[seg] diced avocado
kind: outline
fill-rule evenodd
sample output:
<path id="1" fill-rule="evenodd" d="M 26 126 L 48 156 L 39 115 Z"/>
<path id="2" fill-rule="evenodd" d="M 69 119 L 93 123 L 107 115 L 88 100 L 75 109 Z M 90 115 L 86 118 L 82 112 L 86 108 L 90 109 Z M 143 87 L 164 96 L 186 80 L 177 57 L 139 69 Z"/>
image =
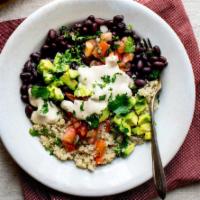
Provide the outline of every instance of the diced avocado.
<path id="1" fill-rule="evenodd" d="M 100 115 L 99 121 L 100 123 L 106 120 L 109 116 L 110 113 L 108 109 L 109 108 L 105 108 L 102 112 L 101 117 Z"/>
<path id="2" fill-rule="evenodd" d="M 152 131 L 151 130 L 151 124 L 149 123 L 145 123 L 140 126 L 141 131 L 146 132 Z"/>
<path id="3" fill-rule="evenodd" d="M 131 126 L 136 126 L 138 121 L 138 116 L 134 113 L 136 112 L 130 112 L 132 113 L 128 113 L 125 117 L 124 120 Z"/>
<path id="4" fill-rule="evenodd" d="M 151 140 L 152 136 L 151 132 L 146 132 L 144 138 L 146 140 Z"/>
<path id="5" fill-rule="evenodd" d="M 78 77 L 79 75 L 78 71 L 77 70 L 69 69 L 69 74 L 71 79 L 74 79 Z"/>
<path id="6" fill-rule="evenodd" d="M 64 84 L 62 80 L 58 79 L 54 80 L 51 84 L 53 86 L 58 87 L 63 85 Z"/>
<path id="7" fill-rule="evenodd" d="M 47 72 L 43 72 L 43 78 L 45 83 L 47 84 L 51 83 L 54 79 L 55 78 L 53 74 L 52 76 L 52 74 Z"/>
<path id="8" fill-rule="evenodd" d="M 63 72 L 65 72 L 69 70 L 69 65 L 65 63 L 63 59 L 63 55 L 61 53 L 57 53 L 54 59 L 54 63 L 53 63 L 55 67 L 55 71 L 58 73 Z"/>
<path id="9" fill-rule="evenodd" d="M 140 127 L 136 127 L 132 129 L 132 133 L 136 135 L 140 136 L 144 134 L 144 130 L 143 132 Z"/>
<path id="10" fill-rule="evenodd" d="M 142 124 L 151 122 L 151 117 L 149 113 L 146 113 L 139 116 L 138 124 L 141 125 Z"/>
<path id="11" fill-rule="evenodd" d="M 57 101 L 62 101 L 64 98 L 64 96 L 60 88 L 59 88 L 55 86 L 49 86 L 47 87 L 50 93 L 50 98 Z"/>
<path id="12" fill-rule="evenodd" d="M 129 144 L 128 145 L 128 146 L 122 149 L 122 152 L 125 157 L 128 156 L 132 153 L 135 148 L 135 144 L 133 143 Z"/>
<path id="13" fill-rule="evenodd" d="M 77 86 L 78 82 L 76 80 L 72 80 L 70 77 L 69 72 L 68 71 L 64 73 L 60 78 L 60 80 L 72 90 L 75 90 Z"/>
<path id="14" fill-rule="evenodd" d="M 133 96 L 129 98 L 129 103 L 132 109 L 135 105 L 136 103 L 136 97 L 133 97 Z"/>
<path id="15" fill-rule="evenodd" d="M 126 120 L 122 120 L 122 122 L 120 126 L 119 125 L 119 130 L 124 133 L 128 136 L 131 136 L 131 126 L 124 121 Z"/>
<path id="16" fill-rule="evenodd" d="M 85 85 L 79 84 L 75 91 L 74 92 L 74 96 L 79 97 L 84 97 L 91 96 L 92 92 L 93 91 L 91 91 L 84 86 Z"/>
<path id="17" fill-rule="evenodd" d="M 53 63 L 51 61 L 47 59 L 44 59 L 40 60 L 39 64 L 37 68 L 37 69 L 39 73 L 48 72 L 54 72 L 55 70 Z"/>
<path id="18" fill-rule="evenodd" d="M 144 97 L 138 96 L 136 98 L 136 102 L 134 108 L 137 114 L 139 115 L 144 111 L 148 109 L 148 105 L 146 99 Z"/>
<path id="19" fill-rule="evenodd" d="M 113 121 L 116 125 L 120 126 L 122 122 L 122 118 L 116 115 L 115 116 L 113 119 Z"/>

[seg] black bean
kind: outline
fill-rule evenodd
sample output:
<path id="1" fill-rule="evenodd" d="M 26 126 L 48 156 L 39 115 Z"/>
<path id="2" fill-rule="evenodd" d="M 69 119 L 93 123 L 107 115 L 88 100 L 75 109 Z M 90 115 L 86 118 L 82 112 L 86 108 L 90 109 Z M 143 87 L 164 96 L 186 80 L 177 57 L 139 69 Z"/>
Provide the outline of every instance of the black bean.
<path id="1" fill-rule="evenodd" d="M 135 79 L 135 81 L 134 81 L 136 86 L 139 87 L 143 87 L 146 83 L 146 81 L 142 79 Z"/>
<path id="2" fill-rule="evenodd" d="M 65 40 L 65 39 L 64 35 L 62 35 L 57 38 L 57 42 L 60 43 Z"/>
<path id="3" fill-rule="evenodd" d="M 113 26 L 112 29 L 112 31 L 117 32 L 118 30 L 117 26 Z"/>
<path id="4" fill-rule="evenodd" d="M 88 19 L 88 20 L 85 21 L 85 25 L 86 27 L 91 28 L 93 23 L 92 22 L 92 21 Z"/>
<path id="5" fill-rule="evenodd" d="M 124 35 L 127 36 L 132 36 L 133 35 L 133 31 L 131 30 L 126 29 L 124 32 Z"/>
<path id="6" fill-rule="evenodd" d="M 87 19 L 91 20 L 93 23 L 95 20 L 95 16 L 94 15 L 90 15 L 90 17 L 89 15 Z"/>
<path id="7" fill-rule="evenodd" d="M 145 55 L 147 54 L 143 54 L 142 56 L 142 60 L 145 62 L 149 61 L 148 60 L 147 56 Z"/>
<path id="8" fill-rule="evenodd" d="M 41 50 L 42 54 L 46 54 L 45 55 L 49 53 L 50 49 L 50 46 L 45 44 L 45 45 L 42 46 Z"/>
<path id="9" fill-rule="evenodd" d="M 71 64 L 70 62 L 70 68 L 77 70 L 78 68 L 78 66 L 76 62 L 72 62 Z"/>
<path id="10" fill-rule="evenodd" d="M 132 77 L 133 73 L 131 71 L 127 71 L 126 74 L 131 77 Z"/>
<path id="11" fill-rule="evenodd" d="M 141 54 L 137 54 L 136 56 L 135 54 L 134 60 L 137 61 L 140 59 L 141 59 Z"/>
<path id="12" fill-rule="evenodd" d="M 156 56 L 160 57 L 161 56 L 161 52 L 160 47 L 156 45 L 156 46 L 153 47 L 153 51 Z"/>
<path id="13" fill-rule="evenodd" d="M 149 61 L 148 63 L 147 61 L 146 66 L 151 68 L 152 66 L 152 65 Z"/>
<path id="14" fill-rule="evenodd" d="M 57 38 L 57 31 L 53 29 L 50 29 L 48 33 L 48 38 L 53 41 Z"/>
<path id="15" fill-rule="evenodd" d="M 30 74 L 32 73 L 26 72 L 22 72 L 20 75 L 21 80 L 23 80 L 30 79 L 32 75 Z"/>
<path id="16" fill-rule="evenodd" d="M 113 24 L 113 20 L 108 20 L 104 23 L 106 24 L 108 28 L 112 28 Z"/>
<path id="17" fill-rule="evenodd" d="M 136 34 L 134 34 L 133 37 L 136 43 L 140 42 L 141 38 Z"/>
<path id="18" fill-rule="evenodd" d="M 67 42 L 65 41 L 61 41 L 60 44 L 62 48 L 66 48 L 67 46 Z"/>
<path id="19" fill-rule="evenodd" d="M 24 103 L 28 103 L 29 101 L 28 95 L 22 95 L 21 98 Z"/>
<path id="20" fill-rule="evenodd" d="M 32 53 L 31 56 L 30 56 L 33 62 L 38 63 L 41 57 L 41 56 L 40 52 L 34 52 L 36 53 Z"/>
<path id="21" fill-rule="evenodd" d="M 117 15 L 113 17 L 113 22 L 116 24 L 122 22 L 124 20 L 124 16 L 122 15 Z"/>
<path id="22" fill-rule="evenodd" d="M 142 60 L 139 60 L 136 67 L 137 67 L 138 70 L 141 70 L 144 66 L 144 64 Z"/>
<path id="23" fill-rule="evenodd" d="M 22 85 L 20 89 L 21 96 L 22 95 L 27 95 L 28 93 L 28 86 L 26 85 Z"/>
<path id="24" fill-rule="evenodd" d="M 148 74 L 149 73 L 151 72 L 151 68 L 149 67 L 144 67 L 142 70 L 143 72 Z"/>
<path id="25" fill-rule="evenodd" d="M 167 59 L 163 56 L 161 56 L 160 58 L 159 56 L 159 61 L 165 63 L 167 63 Z"/>
<path id="26" fill-rule="evenodd" d="M 30 72 L 32 68 L 32 64 L 30 60 L 28 60 L 25 64 L 23 70 L 23 72 Z"/>
<path id="27" fill-rule="evenodd" d="M 96 18 L 95 21 L 96 22 L 98 26 L 104 25 L 105 24 L 105 20 L 101 18 Z"/>
<path id="28" fill-rule="evenodd" d="M 135 53 L 140 53 L 144 51 L 144 48 L 142 47 L 138 44 L 137 44 L 135 49 Z"/>
<path id="29" fill-rule="evenodd" d="M 70 92 L 72 91 L 66 86 L 62 86 L 61 89 L 63 93 Z"/>
<path id="30" fill-rule="evenodd" d="M 29 119 L 30 118 L 34 110 L 34 108 L 30 105 L 26 105 L 25 110 L 26 115 Z"/>
<path id="31" fill-rule="evenodd" d="M 153 63 L 153 67 L 159 70 L 161 70 L 166 66 L 165 63 L 158 61 L 157 61 Z"/>
<path id="32" fill-rule="evenodd" d="M 83 34 L 87 34 L 88 32 L 88 28 L 84 26 L 82 29 Z"/>
<path id="33" fill-rule="evenodd" d="M 34 79 L 36 79 L 38 74 L 36 69 L 33 68 L 32 71 L 32 75 Z"/>
<path id="34" fill-rule="evenodd" d="M 126 27 L 125 23 L 118 23 L 117 27 L 119 31 L 124 31 Z"/>
<path id="35" fill-rule="evenodd" d="M 160 59 L 156 56 L 152 56 L 150 59 L 151 64 L 152 63 L 158 61 Z"/>
<path id="36" fill-rule="evenodd" d="M 97 23 L 93 23 L 92 26 L 92 32 L 95 33 L 97 32 Z"/>

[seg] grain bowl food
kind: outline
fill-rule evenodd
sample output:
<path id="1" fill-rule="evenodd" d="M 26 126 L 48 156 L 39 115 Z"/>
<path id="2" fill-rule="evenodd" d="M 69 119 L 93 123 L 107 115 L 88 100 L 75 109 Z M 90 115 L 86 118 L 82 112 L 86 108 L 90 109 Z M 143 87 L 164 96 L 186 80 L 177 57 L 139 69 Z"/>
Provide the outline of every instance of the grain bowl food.
<path id="1" fill-rule="evenodd" d="M 86 169 L 93 170 L 98 166 L 110 163 L 117 157 L 128 157 L 134 150 L 136 145 L 142 144 L 151 140 L 151 118 L 148 104 L 158 84 L 162 70 L 167 66 L 167 59 L 161 55 L 161 51 L 158 45 L 152 46 L 151 41 L 140 37 L 133 29 L 131 25 L 125 24 L 123 15 L 115 15 L 112 20 L 107 20 L 95 17 L 91 15 L 87 19 L 69 26 L 63 26 L 58 31 L 53 29 L 49 30 L 46 40 L 39 51 L 31 54 L 29 59 L 25 64 L 20 76 L 22 83 L 20 91 L 22 101 L 26 103 L 25 112 L 27 116 L 33 124 L 29 131 L 32 136 L 38 136 L 42 145 L 52 155 L 63 161 L 69 160 L 73 160 L 77 167 Z"/>

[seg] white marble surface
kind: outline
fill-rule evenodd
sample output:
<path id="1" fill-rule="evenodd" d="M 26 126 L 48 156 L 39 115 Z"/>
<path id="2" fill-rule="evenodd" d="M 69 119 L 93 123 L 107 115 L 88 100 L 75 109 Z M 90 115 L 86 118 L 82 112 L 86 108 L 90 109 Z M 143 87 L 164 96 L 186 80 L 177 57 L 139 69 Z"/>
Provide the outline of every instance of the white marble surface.
<path id="1" fill-rule="evenodd" d="M 0 200 L 22 200 L 23 198 L 21 193 L 21 189 L 20 185 L 18 171 L 19 173 L 19 168 L 14 162 L 8 154 L 0 141 Z M 11 3 L 2 9 L 0 9 L 0 21 L 18 18 L 25 17 L 32 13 L 35 10 L 41 6 L 49 2 L 54 1 L 52 0 L 11 0 Z M 190 19 L 196 36 L 198 40 L 198 44 L 200 45 L 200 0 L 183 0 L 185 7 Z M 169 193 L 166 199 L 169 200 L 200 200 L 200 183 L 194 185 L 188 186 L 174 191 Z"/>

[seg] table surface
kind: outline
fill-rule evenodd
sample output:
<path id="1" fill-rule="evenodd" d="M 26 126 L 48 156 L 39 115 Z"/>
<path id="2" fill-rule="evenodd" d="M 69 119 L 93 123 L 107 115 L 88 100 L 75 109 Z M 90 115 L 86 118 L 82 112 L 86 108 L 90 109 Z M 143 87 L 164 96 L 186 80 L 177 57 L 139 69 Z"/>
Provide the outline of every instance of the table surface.
<path id="1" fill-rule="evenodd" d="M 21 200 L 23 199 L 20 186 L 19 175 L 19 168 L 14 162 L 5 149 L 0 140 L 0 199 L 5 200 Z M 52 0 L 10 0 L 10 4 L 7 5 L 0 10 L 0 21 L 24 17 L 26 17 L 32 13 L 33 11 L 49 2 L 54 1 Z M 190 19 L 196 36 L 199 44 L 200 45 L 200 0 L 183 0 L 185 7 Z M 176 189 L 176 190 L 169 193 L 166 200 L 180 200 L 184 199 L 191 200 L 200 200 L 200 184 L 196 184 L 194 185 L 188 186 L 180 189 Z"/>

